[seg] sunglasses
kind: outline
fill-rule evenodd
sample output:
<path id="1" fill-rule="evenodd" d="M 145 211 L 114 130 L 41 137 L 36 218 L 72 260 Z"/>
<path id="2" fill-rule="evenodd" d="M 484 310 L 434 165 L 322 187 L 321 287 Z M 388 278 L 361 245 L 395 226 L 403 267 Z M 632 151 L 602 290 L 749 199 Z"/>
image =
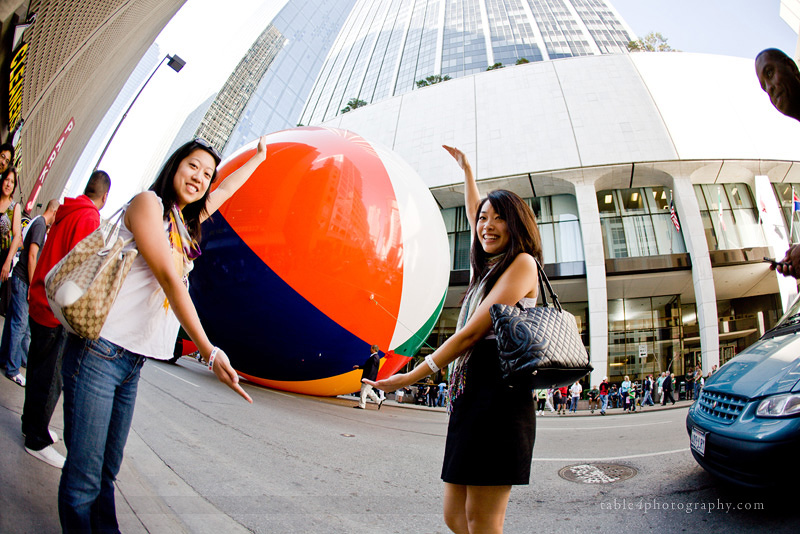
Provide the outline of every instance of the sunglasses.
<path id="1" fill-rule="evenodd" d="M 196 137 L 193 142 L 198 145 L 206 149 L 219 161 L 222 159 L 221 156 L 217 150 L 213 145 L 203 138 Z"/>

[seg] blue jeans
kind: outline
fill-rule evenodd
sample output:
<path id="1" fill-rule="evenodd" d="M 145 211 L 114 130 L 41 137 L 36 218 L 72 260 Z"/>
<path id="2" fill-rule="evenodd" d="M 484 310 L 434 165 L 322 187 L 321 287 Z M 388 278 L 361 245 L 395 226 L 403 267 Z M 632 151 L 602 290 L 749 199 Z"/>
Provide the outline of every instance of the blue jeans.
<path id="1" fill-rule="evenodd" d="M 102 338 L 95 341 L 70 336 L 63 360 L 62 372 L 64 393 L 64 440 L 68 452 L 60 482 L 58 500 L 59 516 L 64 532 L 119 532 L 115 511 L 114 482 L 121 465 L 125 445 L 132 420 L 140 372 L 145 358 L 121 348 Z"/>
<path id="2" fill-rule="evenodd" d="M 608 395 L 600 395 L 601 405 L 601 413 L 605 413 L 606 410 L 608 406 L 608 402 L 609 400 Z"/>
<path id="3" fill-rule="evenodd" d="M 699 399 L 700 395 L 701 388 L 700 384 L 696 382 L 694 385 L 694 400 Z"/>
<path id="4" fill-rule="evenodd" d="M 576 412 L 579 398 L 577 397 L 571 397 L 570 410 L 572 412 Z"/>
<path id="5" fill-rule="evenodd" d="M 13 275 L 8 278 L 9 290 L 9 304 L 0 341 L 0 366 L 5 366 L 6 376 L 12 377 L 17 375 L 22 364 L 27 362 L 28 345 L 30 341 L 30 336 L 28 322 L 28 303 L 27 299 L 28 283 Z"/>

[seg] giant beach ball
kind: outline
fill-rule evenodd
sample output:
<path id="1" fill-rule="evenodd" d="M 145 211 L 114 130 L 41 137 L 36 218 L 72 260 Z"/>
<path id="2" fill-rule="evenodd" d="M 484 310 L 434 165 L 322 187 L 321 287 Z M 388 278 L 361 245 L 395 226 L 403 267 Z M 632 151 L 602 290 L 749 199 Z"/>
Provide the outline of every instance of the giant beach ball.
<path id="1" fill-rule="evenodd" d="M 273 388 L 326 397 L 358 391 L 362 372 L 352 368 L 367 361 L 372 343 L 381 347 L 380 379 L 400 370 L 427 339 L 443 307 L 449 276 L 449 249 L 445 227 L 436 202 L 417 173 L 395 153 L 350 131 L 308 126 L 277 132 L 267 136 L 267 157 L 248 180 L 203 226 L 202 252 L 190 277 L 190 292 L 209 338 L 227 352 L 235 369 L 246 379 Z M 220 164 L 218 183 L 248 160 L 256 150 L 254 141 Z"/>

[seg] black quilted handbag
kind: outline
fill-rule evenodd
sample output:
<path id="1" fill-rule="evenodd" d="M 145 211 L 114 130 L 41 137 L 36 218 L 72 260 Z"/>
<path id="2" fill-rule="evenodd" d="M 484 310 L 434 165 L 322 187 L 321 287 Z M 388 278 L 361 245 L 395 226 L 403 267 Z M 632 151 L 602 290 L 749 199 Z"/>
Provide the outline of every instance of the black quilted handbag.
<path id="1" fill-rule="evenodd" d="M 502 375 L 505 380 L 516 381 L 532 375 L 532 387 L 538 389 L 564 386 L 573 383 L 592 371 L 590 359 L 581 339 L 574 316 L 563 309 L 546 276 L 537 261 L 540 291 L 544 306 L 526 309 L 502 304 L 494 304 L 490 311 L 497 342 Z M 548 305 L 545 285 L 552 303 Z"/>

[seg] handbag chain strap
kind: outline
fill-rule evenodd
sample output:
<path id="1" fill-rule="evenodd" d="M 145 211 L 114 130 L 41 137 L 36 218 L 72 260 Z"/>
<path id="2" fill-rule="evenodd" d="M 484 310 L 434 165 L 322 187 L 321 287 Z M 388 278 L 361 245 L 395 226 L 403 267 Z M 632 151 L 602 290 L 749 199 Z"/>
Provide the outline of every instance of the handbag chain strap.
<path id="1" fill-rule="evenodd" d="M 549 293 L 552 304 L 559 312 L 563 312 L 558 296 L 554 291 L 545 273 L 543 268 L 538 259 L 534 257 L 537 265 L 539 288 L 540 286 L 540 295 L 542 296 L 543 306 L 548 307 L 549 305 L 547 299 L 547 293 Z M 545 293 L 545 286 L 547 290 Z"/>

